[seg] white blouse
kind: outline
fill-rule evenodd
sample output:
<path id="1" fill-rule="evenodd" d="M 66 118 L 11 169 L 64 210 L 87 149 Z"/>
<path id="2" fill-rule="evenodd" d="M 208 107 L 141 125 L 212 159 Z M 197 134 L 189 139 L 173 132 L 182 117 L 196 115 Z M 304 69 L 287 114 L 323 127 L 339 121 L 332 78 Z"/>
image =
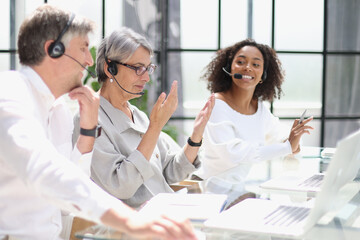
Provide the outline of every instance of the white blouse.
<path id="1" fill-rule="evenodd" d="M 204 133 L 202 166 L 195 174 L 204 179 L 204 187 L 206 192 L 219 193 L 228 194 L 229 200 L 237 197 L 244 193 L 244 183 L 253 163 L 268 160 L 287 155 L 292 153 L 291 145 L 286 139 L 289 133 L 281 125 L 278 118 L 273 116 L 260 100 L 258 103 L 258 108 L 256 113 L 252 115 L 244 115 L 234 110 L 226 103 L 220 99 L 216 99 L 214 108 Z"/>

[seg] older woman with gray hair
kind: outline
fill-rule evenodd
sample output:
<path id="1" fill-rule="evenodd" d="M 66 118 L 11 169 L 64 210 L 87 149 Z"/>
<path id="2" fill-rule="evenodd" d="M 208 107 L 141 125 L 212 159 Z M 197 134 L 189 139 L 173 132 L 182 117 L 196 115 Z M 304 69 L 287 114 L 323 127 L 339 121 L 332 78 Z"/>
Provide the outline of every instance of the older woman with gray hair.
<path id="1" fill-rule="evenodd" d="M 166 134 L 161 131 L 177 107 L 177 84 L 175 80 L 167 97 L 165 93 L 161 93 L 156 102 L 149 117 L 128 101 L 142 96 L 145 85 L 149 82 L 149 75 L 155 71 L 156 67 L 151 61 L 153 50 L 147 40 L 142 36 L 128 28 L 122 28 L 104 39 L 99 46 L 97 54 L 97 68 L 98 80 L 102 85 L 100 92 L 99 122 L 103 130 L 101 136 L 96 139 L 91 166 L 91 177 L 94 182 L 111 194 L 131 206 L 137 208 L 158 193 L 173 192 L 169 184 L 183 180 L 200 166 L 200 162 L 198 158 L 198 151 L 201 144 L 204 130 L 214 105 L 214 96 L 211 96 L 195 119 L 193 131 L 186 145 L 182 148 Z"/>

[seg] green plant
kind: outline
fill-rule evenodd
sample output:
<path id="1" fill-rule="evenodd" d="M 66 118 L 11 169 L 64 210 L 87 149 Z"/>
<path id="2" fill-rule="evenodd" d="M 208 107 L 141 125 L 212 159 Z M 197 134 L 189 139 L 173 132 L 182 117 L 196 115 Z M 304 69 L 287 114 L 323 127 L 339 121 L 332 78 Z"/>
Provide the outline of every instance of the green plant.
<path id="1" fill-rule="evenodd" d="M 178 136 L 178 131 L 176 126 L 170 125 L 167 123 L 162 130 L 164 132 L 168 134 L 173 140 L 177 142 Z"/>
<path id="2" fill-rule="evenodd" d="M 92 77 L 88 72 L 85 78 L 84 77 L 83 84 L 86 85 L 88 83 L 89 79 L 92 79 L 92 82 L 90 84 L 93 90 L 97 92 L 100 88 L 101 87 L 99 83 L 94 79 Z M 96 49 L 94 46 L 90 48 L 90 52 L 93 59 L 94 64 L 93 65 L 88 67 L 88 70 L 92 72 L 96 72 Z"/>

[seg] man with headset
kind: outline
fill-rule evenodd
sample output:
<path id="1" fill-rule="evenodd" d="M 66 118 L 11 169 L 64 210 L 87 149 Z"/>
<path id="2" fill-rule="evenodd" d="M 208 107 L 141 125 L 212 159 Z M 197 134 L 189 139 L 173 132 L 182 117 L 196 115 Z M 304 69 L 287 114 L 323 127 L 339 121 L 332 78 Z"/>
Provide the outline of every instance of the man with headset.
<path id="1" fill-rule="evenodd" d="M 59 9 L 48 5 L 44 5 L 35 10 L 33 14 L 23 22 L 19 32 L 18 43 L 19 56 L 22 67 L 20 71 L 8 71 L 0 74 L 0 133 L 0 239 L 58 239 L 61 228 L 61 217 L 60 210 L 75 212 L 83 217 L 96 222 L 105 224 L 136 237 L 154 237 L 168 239 L 195 239 L 189 220 L 174 220 L 165 216 L 142 216 L 118 200 L 107 194 L 95 184 L 88 177 L 77 165 L 90 161 L 95 137 L 100 134 L 100 128 L 97 124 L 99 97 L 94 91 L 81 84 L 82 72 L 85 66 L 94 64 L 89 49 L 88 33 L 93 30 L 93 24 L 89 20 L 78 18 Z M 72 118 L 61 97 L 67 93 L 71 99 L 78 101 L 80 110 L 80 135 L 74 149 L 71 148 Z"/>

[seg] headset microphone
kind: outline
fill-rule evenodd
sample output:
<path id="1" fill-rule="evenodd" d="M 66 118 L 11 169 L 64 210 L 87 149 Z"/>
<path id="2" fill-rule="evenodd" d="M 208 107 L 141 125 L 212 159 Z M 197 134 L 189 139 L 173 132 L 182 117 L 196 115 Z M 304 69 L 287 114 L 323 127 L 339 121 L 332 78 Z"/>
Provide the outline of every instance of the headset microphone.
<path id="1" fill-rule="evenodd" d="M 89 74 L 94 78 L 96 78 L 97 77 L 95 73 L 89 70 L 77 60 L 71 56 L 64 53 L 62 54 L 68 57 L 76 62 L 83 68 L 88 71 Z"/>
<path id="2" fill-rule="evenodd" d="M 242 79 L 242 75 L 238 73 L 233 74 L 229 73 L 223 66 L 222 70 L 230 76 L 232 76 L 236 79 Z"/>
<path id="3" fill-rule="evenodd" d="M 233 78 L 238 79 L 242 79 L 242 75 L 238 73 L 236 73 L 232 75 L 235 77 Z"/>
<path id="4" fill-rule="evenodd" d="M 110 72 L 110 73 L 119 87 L 124 91 L 130 94 L 137 95 L 141 95 L 141 96 L 145 94 L 145 92 L 141 91 L 143 92 L 139 92 L 137 93 L 131 92 L 123 88 L 119 83 L 113 74 Z"/>

